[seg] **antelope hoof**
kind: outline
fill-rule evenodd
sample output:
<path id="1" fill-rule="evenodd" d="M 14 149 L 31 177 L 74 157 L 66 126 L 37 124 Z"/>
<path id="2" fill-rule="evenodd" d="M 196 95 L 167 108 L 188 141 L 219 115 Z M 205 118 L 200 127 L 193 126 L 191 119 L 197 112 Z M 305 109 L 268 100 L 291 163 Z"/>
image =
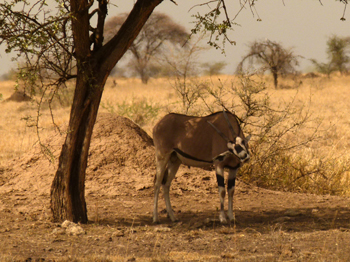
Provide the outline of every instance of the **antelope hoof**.
<path id="1" fill-rule="evenodd" d="M 160 222 L 158 218 L 154 218 L 153 220 L 153 224 L 160 224 Z"/>
<path id="2" fill-rule="evenodd" d="M 230 219 L 230 224 L 233 225 L 238 225 L 239 223 L 236 219 L 232 219 L 231 221 Z"/>
<path id="3" fill-rule="evenodd" d="M 230 223 L 234 223 L 235 221 L 236 220 L 234 215 L 228 215 L 228 216 Z"/>
<path id="4" fill-rule="evenodd" d="M 169 217 L 171 221 L 175 223 L 176 222 L 178 222 L 178 219 L 174 216 L 168 216 L 168 219 Z"/>
<path id="5" fill-rule="evenodd" d="M 161 223 L 158 221 L 153 221 L 153 224 L 157 225 Z"/>
<path id="6" fill-rule="evenodd" d="M 167 212 L 167 217 L 170 218 L 172 222 L 178 222 L 178 220 L 174 214 L 174 213 L 173 209 L 171 212 Z"/>
<path id="7" fill-rule="evenodd" d="M 225 215 L 220 214 L 219 219 L 222 224 L 227 224 L 227 220 L 225 216 Z"/>

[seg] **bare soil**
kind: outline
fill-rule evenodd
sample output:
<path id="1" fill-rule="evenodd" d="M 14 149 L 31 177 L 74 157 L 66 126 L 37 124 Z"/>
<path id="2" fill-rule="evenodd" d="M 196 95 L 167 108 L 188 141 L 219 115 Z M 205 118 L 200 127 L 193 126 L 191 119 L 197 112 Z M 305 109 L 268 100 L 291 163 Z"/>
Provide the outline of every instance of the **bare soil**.
<path id="1" fill-rule="evenodd" d="M 30 101 L 32 100 L 31 97 L 24 92 L 22 91 L 15 91 L 10 97 L 5 100 L 5 102 L 8 101 L 21 102 Z"/>
<path id="2" fill-rule="evenodd" d="M 350 199 L 345 197 L 278 192 L 260 188 L 237 181 L 234 207 L 236 220 L 235 224 L 221 225 L 218 220 L 219 199 L 214 172 L 193 168 L 182 167 L 172 185 L 171 196 L 173 207 L 179 221 L 172 224 L 163 211 L 160 216 L 161 225 L 152 225 L 154 162 L 154 150 L 151 138 L 140 128 L 128 119 L 107 114 L 100 114 L 94 131 L 86 180 L 86 195 L 89 223 L 85 225 L 77 225 L 78 231 L 71 231 L 63 225 L 51 222 L 50 203 L 50 189 L 57 163 L 57 159 L 64 137 L 55 134 L 47 142 L 50 146 L 50 152 L 56 160 L 52 165 L 48 158 L 44 157 L 38 145 L 30 152 L 0 168 L 0 261 L 350 261 Z M 161 197 L 159 209 L 164 210 L 165 206 Z"/>

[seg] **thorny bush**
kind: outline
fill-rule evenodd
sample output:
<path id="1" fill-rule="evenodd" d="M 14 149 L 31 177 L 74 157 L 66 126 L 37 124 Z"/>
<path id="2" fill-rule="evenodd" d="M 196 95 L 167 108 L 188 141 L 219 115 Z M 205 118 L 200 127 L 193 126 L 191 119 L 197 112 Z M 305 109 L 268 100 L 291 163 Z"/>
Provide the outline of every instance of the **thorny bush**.
<path id="1" fill-rule="evenodd" d="M 240 169 L 240 178 L 247 182 L 262 187 L 277 190 L 323 194 L 334 194 L 341 195 L 348 194 L 350 183 L 349 175 L 350 159 L 343 157 L 338 157 L 334 154 L 328 154 L 327 157 L 322 156 L 314 145 L 327 133 L 321 129 L 322 119 L 311 115 L 310 110 L 311 99 L 306 103 L 301 104 L 296 101 L 297 93 L 288 102 L 282 101 L 277 104 L 272 102 L 262 77 L 254 75 L 240 75 L 236 80 L 229 83 L 221 81 L 208 81 L 201 84 L 206 86 L 206 92 L 198 92 L 198 96 L 192 105 L 192 112 L 199 112 L 203 115 L 225 109 L 235 113 L 245 134 L 252 134 L 252 138 L 249 144 L 252 155 L 251 161 Z"/>

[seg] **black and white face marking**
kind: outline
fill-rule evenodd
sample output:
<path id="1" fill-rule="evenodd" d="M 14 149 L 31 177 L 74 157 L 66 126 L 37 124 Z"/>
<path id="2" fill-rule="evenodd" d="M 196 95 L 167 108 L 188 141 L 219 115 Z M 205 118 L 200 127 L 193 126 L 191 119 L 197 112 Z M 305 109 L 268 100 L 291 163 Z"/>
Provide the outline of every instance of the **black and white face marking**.
<path id="1" fill-rule="evenodd" d="M 239 158 L 242 163 L 249 161 L 250 157 L 249 151 L 248 148 L 248 142 L 250 138 L 250 136 L 245 139 L 243 139 L 240 137 L 236 137 L 235 142 L 236 143 L 228 142 L 227 146 L 233 153 L 235 155 Z"/>

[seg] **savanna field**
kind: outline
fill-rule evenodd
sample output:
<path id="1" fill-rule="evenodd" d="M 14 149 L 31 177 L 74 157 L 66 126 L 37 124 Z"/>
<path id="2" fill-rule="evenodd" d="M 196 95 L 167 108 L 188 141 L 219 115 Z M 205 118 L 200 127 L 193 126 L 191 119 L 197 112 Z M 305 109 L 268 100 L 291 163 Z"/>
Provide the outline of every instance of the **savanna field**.
<path id="1" fill-rule="evenodd" d="M 152 79 L 146 86 L 138 79 L 108 78 L 103 96 L 91 146 L 86 181 L 86 194 L 89 221 L 87 225 L 64 225 L 50 222 L 50 188 L 69 116 L 69 103 L 72 98 L 72 83 L 50 104 L 44 99 L 40 106 L 39 119 L 37 102 L 41 99 L 38 91 L 34 101 L 17 102 L 8 99 L 14 92 L 14 81 L 0 82 L 1 103 L 0 136 L 0 261 L 350 261 L 350 102 L 350 76 L 333 75 L 329 78 L 312 74 L 279 79 L 279 89 L 274 89 L 269 75 L 263 78 L 253 77 L 249 79 L 230 76 L 198 77 L 185 85 L 170 79 Z M 221 225 L 218 219 L 219 199 L 214 171 L 181 167 L 170 191 L 174 211 L 180 222 L 172 224 L 163 211 L 160 215 L 161 225 L 152 225 L 154 161 L 154 151 L 151 140 L 153 125 L 169 112 L 175 112 L 202 115 L 221 110 L 223 106 L 234 111 L 243 121 L 242 125 L 246 134 L 252 134 L 251 143 L 252 161 L 239 172 L 234 201 L 235 224 Z M 160 196 L 160 211 L 166 207 Z M 71 231 L 76 226 L 78 231 Z"/>

